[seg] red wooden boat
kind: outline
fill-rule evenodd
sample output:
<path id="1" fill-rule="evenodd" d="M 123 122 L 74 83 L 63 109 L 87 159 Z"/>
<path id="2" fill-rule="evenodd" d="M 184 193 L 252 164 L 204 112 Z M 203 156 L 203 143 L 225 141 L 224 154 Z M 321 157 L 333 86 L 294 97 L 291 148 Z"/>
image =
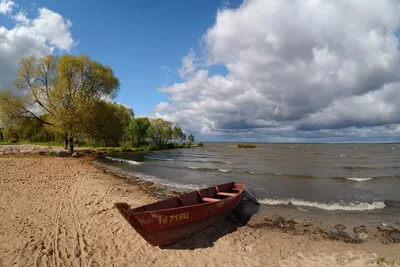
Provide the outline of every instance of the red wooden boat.
<path id="1" fill-rule="evenodd" d="M 199 190 L 147 205 L 132 209 L 127 203 L 116 203 L 115 206 L 123 216 L 138 233 L 153 246 L 160 246 L 170 244 L 190 237 L 210 226 L 223 220 L 237 207 L 241 200 L 243 195 L 244 184 L 240 182 L 232 182 Z"/>

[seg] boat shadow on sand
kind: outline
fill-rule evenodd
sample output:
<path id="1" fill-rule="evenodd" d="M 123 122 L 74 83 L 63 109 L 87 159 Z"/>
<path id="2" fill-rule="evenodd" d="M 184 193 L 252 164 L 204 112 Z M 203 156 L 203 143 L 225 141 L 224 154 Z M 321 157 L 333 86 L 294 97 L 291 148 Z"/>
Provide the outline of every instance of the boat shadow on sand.
<path id="1" fill-rule="evenodd" d="M 239 228 L 244 226 L 248 223 L 252 216 L 258 213 L 260 207 L 259 204 L 253 202 L 250 197 L 245 194 L 241 203 L 225 220 L 212 226 L 207 228 L 201 232 L 192 237 L 188 239 L 182 240 L 176 243 L 159 247 L 162 249 L 183 250 L 193 250 L 199 248 L 205 248 L 214 246 L 214 242 L 228 234 L 235 232 Z"/>

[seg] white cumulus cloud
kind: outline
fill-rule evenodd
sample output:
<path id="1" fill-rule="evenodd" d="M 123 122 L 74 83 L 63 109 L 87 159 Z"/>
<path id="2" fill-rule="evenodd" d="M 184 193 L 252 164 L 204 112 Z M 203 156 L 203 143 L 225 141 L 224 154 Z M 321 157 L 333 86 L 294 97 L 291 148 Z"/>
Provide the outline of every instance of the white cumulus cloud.
<path id="1" fill-rule="evenodd" d="M 27 18 L 27 14 L 21 11 L 19 12 L 14 16 L 14 20 L 19 23 L 25 24 L 25 25 L 29 24 L 30 20 Z"/>
<path id="2" fill-rule="evenodd" d="M 56 49 L 63 51 L 68 51 L 77 44 L 73 39 L 70 30 L 72 23 L 67 19 L 63 18 L 60 14 L 45 8 L 38 9 L 39 16 L 29 19 L 26 14 L 20 11 L 10 16 L 17 23 L 10 29 L 0 25 L 0 90 L 7 88 L 12 89 L 12 82 L 16 76 L 19 62 L 22 57 L 33 56 L 39 57 L 52 52 Z M 0 10 L 3 10 L 3 3 L 8 3 L 3 0 L 0 4 Z"/>
<path id="3" fill-rule="evenodd" d="M 236 9 L 225 8 L 218 11 L 214 25 L 207 30 L 202 38 L 206 48 L 206 62 L 201 64 L 192 49 L 183 59 L 180 73 L 183 80 L 158 90 L 170 94 L 169 102 L 156 106 L 155 111 L 192 130 L 233 135 L 261 137 L 268 141 L 268 136 L 283 135 L 313 137 L 307 131 L 317 131 L 322 135 L 329 135 L 323 129 L 350 129 L 354 127 L 380 127 L 400 123 L 400 59 L 398 34 L 400 27 L 400 2 L 396 0 L 366 1 L 351 0 L 246 0 Z M 221 65 L 227 69 L 227 75 L 211 74 L 206 66 Z M 341 133 L 362 135 L 360 131 L 345 130 Z"/>
<path id="4" fill-rule="evenodd" d="M 0 3 L 0 14 L 6 14 L 11 12 L 13 8 L 14 5 L 15 7 L 15 3 L 12 1 L 5 0 L 1 0 Z"/>

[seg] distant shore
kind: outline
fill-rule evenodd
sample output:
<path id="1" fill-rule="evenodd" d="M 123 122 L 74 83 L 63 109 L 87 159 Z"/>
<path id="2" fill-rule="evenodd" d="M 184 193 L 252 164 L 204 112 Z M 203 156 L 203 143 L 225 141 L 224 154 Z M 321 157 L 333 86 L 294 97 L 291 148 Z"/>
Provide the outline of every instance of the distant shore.
<path id="1" fill-rule="evenodd" d="M 84 156 L 80 158 L 39 156 L 41 151 L 59 151 L 55 148 L 24 146 L 12 147 L 0 146 L 0 163 L 1 175 L 0 209 L 3 213 L 11 215 L 1 217 L 0 248 L 0 266 L 40 264 L 47 266 L 65 265 L 69 263 L 73 266 L 95 266 L 99 265 L 112 266 L 160 266 L 166 264 L 184 266 L 224 265 L 237 266 L 323 266 L 335 266 L 339 263 L 346 266 L 379 266 L 377 262 L 382 259 L 392 265 L 399 263 L 400 244 L 390 242 L 390 233 L 385 230 L 365 233 L 365 229 L 361 227 L 347 231 L 344 225 L 336 225 L 331 229 L 312 224 L 308 221 L 299 221 L 277 216 L 261 216 L 253 213 L 254 205 L 247 201 L 224 222 L 210 228 L 190 239 L 182 241 L 163 250 L 149 245 L 132 229 L 114 209 L 113 204 L 118 201 L 125 201 L 133 206 L 143 205 L 176 194 L 173 190 L 129 175 L 120 173 L 92 164 L 93 157 Z M 367 235 L 376 237 L 362 240 Z"/>

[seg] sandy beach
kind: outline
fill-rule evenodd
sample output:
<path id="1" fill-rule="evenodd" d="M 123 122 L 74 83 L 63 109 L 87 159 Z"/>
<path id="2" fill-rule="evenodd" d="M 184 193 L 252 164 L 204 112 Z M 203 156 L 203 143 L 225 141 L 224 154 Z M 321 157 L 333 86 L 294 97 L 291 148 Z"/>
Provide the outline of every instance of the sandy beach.
<path id="1" fill-rule="evenodd" d="M 155 193 L 157 185 L 127 176 L 114 174 L 92 163 L 92 158 L 85 156 L 80 158 L 31 155 L 19 155 L 15 153 L 6 153 L 15 155 L 0 155 L 0 266 L 189 266 L 385 266 L 400 266 L 400 244 L 384 244 L 380 242 L 370 241 L 359 244 L 328 240 L 308 231 L 300 234 L 262 226 L 256 214 L 246 225 L 235 224 L 235 215 L 230 216 L 227 220 L 206 230 L 192 238 L 164 248 L 152 247 L 131 228 L 114 207 L 114 202 L 126 202 L 133 206 L 138 206 L 156 201 Z M 378 260 L 383 258 L 386 263 L 378 264 Z"/>

